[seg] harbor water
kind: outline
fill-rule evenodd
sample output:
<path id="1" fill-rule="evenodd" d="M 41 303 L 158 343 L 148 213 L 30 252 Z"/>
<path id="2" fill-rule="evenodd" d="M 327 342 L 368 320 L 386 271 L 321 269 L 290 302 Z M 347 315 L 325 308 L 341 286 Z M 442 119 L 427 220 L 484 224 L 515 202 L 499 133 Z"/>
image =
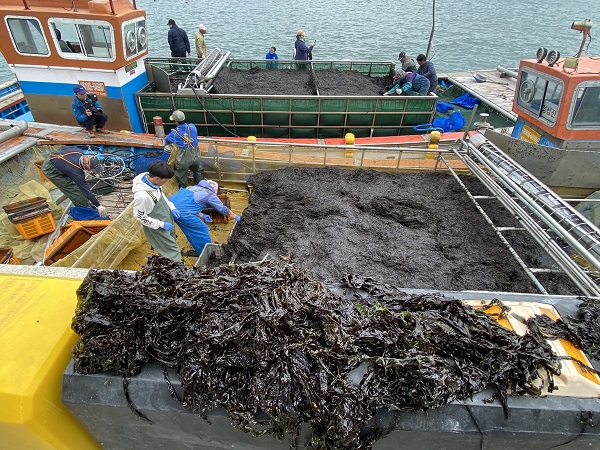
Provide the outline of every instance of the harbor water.
<path id="1" fill-rule="evenodd" d="M 280 59 L 291 59 L 297 30 L 305 30 L 308 44 L 318 41 L 313 54 L 316 60 L 373 60 L 396 61 L 399 52 L 404 51 L 416 58 L 419 53 L 426 53 L 432 27 L 433 0 L 402 3 L 386 0 L 304 0 L 297 2 L 283 2 L 272 0 L 213 2 L 206 0 L 137 0 L 137 7 L 147 10 L 150 56 L 161 57 L 170 56 L 167 40 L 167 22 L 171 17 L 189 36 L 194 57 L 193 38 L 200 22 L 207 26 L 206 42 L 209 50 L 216 47 L 230 52 L 235 59 L 263 59 L 271 46 L 275 46 Z M 582 34 L 569 28 L 573 20 L 592 19 L 596 28 L 591 30 L 593 38 L 600 26 L 600 16 L 597 9 L 597 0 L 580 0 L 574 3 L 557 0 L 504 0 L 500 2 L 476 0 L 437 0 L 435 7 L 435 27 L 430 54 L 438 72 L 494 68 L 499 65 L 516 69 L 521 58 L 533 58 L 539 46 L 558 50 L 563 57 L 576 55 L 581 43 Z M 14 77 L 4 59 L 0 57 L 0 83 Z M 600 55 L 600 40 L 592 39 L 587 49 L 591 55 Z"/>

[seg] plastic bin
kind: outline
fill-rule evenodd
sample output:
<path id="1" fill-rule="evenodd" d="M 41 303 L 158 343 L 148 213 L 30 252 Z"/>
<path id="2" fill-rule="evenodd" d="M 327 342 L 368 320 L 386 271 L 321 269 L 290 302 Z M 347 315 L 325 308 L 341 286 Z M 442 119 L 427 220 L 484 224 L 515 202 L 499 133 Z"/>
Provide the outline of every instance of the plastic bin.
<path id="1" fill-rule="evenodd" d="M 94 235 L 100 232 L 112 222 L 104 219 L 96 221 L 77 221 L 73 222 L 67 226 L 61 228 L 62 233 L 58 239 L 46 250 L 44 260 L 44 265 L 50 265 L 63 258 L 78 248 L 90 239 Z"/>
<path id="2" fill-rule="evenodd" d="M 203 213 L 208 214 L 215 223 L 228 223 L 229 219 L 228 217 L 221 214 L 212 207 L 207 207 L 203 209 Z M 226 205 L 229 209 L 230 205 L 230 200 L 227 194 L 218 194 L 218 197 L 224 205 Z"/>
<path id="3" fill-rule="evenodd" d="M 56 228 L 56 226 L 51 213 L 49 212 L 41 216 L 29 220 L 14 224 L 17 230 L 24 239 L 30 239 L 53 232 Z"/>
<path id="4" fill-rule="evenodd" d="M 20 261 L 14 255 L 13 250 L 10 246 L 6 248 L 0 248 L 0 264 L 16 265 L 20 265 Z"/>

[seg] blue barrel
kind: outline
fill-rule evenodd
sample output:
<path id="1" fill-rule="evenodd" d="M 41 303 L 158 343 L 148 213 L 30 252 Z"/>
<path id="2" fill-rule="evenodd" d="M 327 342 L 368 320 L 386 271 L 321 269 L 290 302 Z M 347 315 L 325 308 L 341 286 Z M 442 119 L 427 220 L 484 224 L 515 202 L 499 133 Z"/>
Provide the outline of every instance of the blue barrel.
<path id="1" fill-rule="evenodd" d="M 135 174 L 138 175 L 143 172 L 147 172 L 149 164 L 155 161 L 161 160 L 168 161 L 170 154 L 164 150 L 162 151 L 157 151 L 147 152 L 140 156 L 135 162 Z"/>

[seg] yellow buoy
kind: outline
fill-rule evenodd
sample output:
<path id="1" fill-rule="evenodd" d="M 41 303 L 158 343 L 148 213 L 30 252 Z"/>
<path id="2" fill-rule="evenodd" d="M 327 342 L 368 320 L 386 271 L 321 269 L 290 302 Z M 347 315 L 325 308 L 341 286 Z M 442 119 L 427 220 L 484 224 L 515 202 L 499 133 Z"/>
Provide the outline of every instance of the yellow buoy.
<path id="1" fill-rule="evenodd" d="M 354 146 L 355 142 L 355 135 L 352 133 L 346 133 L 345 137 L 345 141 L 346 145 L 350 146 Z M 354 157 L 353 148 L 347 148 L 345 152 L 345 157 Z"/>
<path id="2" fill-rule="evenodd" d="M 440 141 L 441 137 L 441 133 L 439 131 L 435 130 L 430 133 L 429 137 L 429 141 L 428 148 L 431 149 L 438 149 L 438 145 Z M 434 159 L 435 157 L 435 152 L 427 152 L 425 156 L 427 160 L 428 159 Z"/>

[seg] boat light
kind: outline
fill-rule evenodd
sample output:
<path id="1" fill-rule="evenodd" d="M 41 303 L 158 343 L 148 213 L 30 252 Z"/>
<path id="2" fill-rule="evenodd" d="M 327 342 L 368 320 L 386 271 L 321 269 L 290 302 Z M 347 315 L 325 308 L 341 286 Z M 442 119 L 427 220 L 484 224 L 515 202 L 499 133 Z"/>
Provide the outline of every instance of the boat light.
<path id="1" fill-rule="evenodd" d="M 542 63 L 544 59 L 547 55 L 548 51 L 545 47 L 540 47 L 537 51 L 536 58 L 538 63 Z"/>
<path id="2" fill-rule="evenodd" d="M 572 22 L 571 29 L 582 32 L 588 32 L 591 30 L 592 26 L 592 22 L 589 18 L 584 20 L 574 21 Z"/>
<path id="3" fill-rule="evenodd" d="M 550 50 L 546 58 L 547 62 L 550 67 L 554 66 L 558 61 L 560 57 L 560 53 L 556 50 Z"/>

